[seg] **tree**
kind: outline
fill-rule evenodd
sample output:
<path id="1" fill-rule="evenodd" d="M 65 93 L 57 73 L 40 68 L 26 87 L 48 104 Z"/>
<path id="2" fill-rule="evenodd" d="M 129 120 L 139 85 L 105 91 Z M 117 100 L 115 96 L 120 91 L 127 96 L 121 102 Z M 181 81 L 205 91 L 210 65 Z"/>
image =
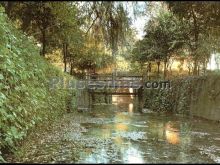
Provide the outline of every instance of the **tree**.
<path id="1" fill-rule="evenodd" d="M 184 44 L 182 36 L 182 29 L 183 27 L 177 18 L 171 13 L 167 11 L 163 10 L 157 16 L 152 18 L 146 27 L 145 30 L 146 35 L 145 35 L 143 40 L 138 42 L 137 41 L 136 47 L 133 51 L 134 58 L 141 62 L 151 61 L 153 60 L 157 62 L 158 68 L 158 74 L 159 76 L 159 72 L 160 62 L 163 61 L 164 63 L 164 77 L 165 79 L 167 70 L 168 64 L 168 62 L 172 54 L 180 48 Z"/>
<path id="2" fill-rule="evenodd" d="M 78 49 L 81 49 L 84 42 L 83 31 L 79 28 L 81 27 L 83 22 L 83 18 L 80 17 L 79 13 L 80 13 L 78 9 L 76 4 L 67 2 L 62 2 L 64 3 L 56 3 L 52 4 L 52 9 L 53 7 L 52 14 L 57 16 L 56 17 L 56 26 L 54 26 L 51 30 L 53 31 L 49 37 L 50 43 L 52 44 L 48 45 L 53 49 L 56 48 L 63 49 L 63 53 L 64 71 L 65 73 L 67 70 L 67 63 L 69 63 L 72 67 L 71 63 L 72 59 L 76 53 L 71 52 L 69 52 L 75 50 L 73 51 L 78 52 L 77 48 Z"/>
<path id="3" fill-rule="evenodd" d="M 204 44 L 204 40 L 208 41 L 208 39 L 212 33 L 213 31 L 210 29 L 219 29 L 220 22 L 219 19 L 220 13 L 219 8 L 220 10 L 220 4 L 217 2 L 199 2 L 201 3 L 193 2 L 167 2 L 170 9 L 174 14 L 178 16 L 180 20 L 186 22 L 187 27 L 186 25 L 185 31 L 188 31 L 186 36 L 185 34 L 185 40 L 191 55 L 192 56 L 194 61 L 194 65 L 193 74 L 197 75 L 199 71 L 198 65 L 199 59 L 206 59 L 204 58 L 203 57 L 204 53 L 201 53 L 201 49 Z"/>
<path id="4" fill-rule="evenodd" d="M 100 61 L 100 59 L 105 59 L 105 57 L 100 58 L 99 54 L 107 55 L 106 58 L 109 58 L 108 53 L 111 52 L 113 56 L 113 59 L 108 61 L 116 63 L 115 56 L 119 48 L 125 47 L 127 34 L 130 34 L 130 29 L 131 21 L 128 15 L 128 8 L 125 7 L 127 3 L 119 2 L 91 2 L 87 3 L 81 2 L 64 2 L 60 3 L 54 2 L 42 2 L 38 3 L 34 2 L 15 2 L 11 3 L 3 2 L 2 4 L 4 5 L 11 18 L 16 22 L 18 22 L 18 26 L 29 35 L 33 36 L 42 44 L 42 55 L 50 53 L 58 49 L 62 49 L 64 66 L 64 71 L 67 71 L 68 63 L 72 72 L 74 66 L 78 66 L 82 71 L 82 68 L 89 66 L 85 60 L 82 60 L 88 55 L 88 51 L 97 55 L 97 59 L 94 55 L 90 63 L 96 61 Z M 87 43 L 88 40 L 89 40 L 95 44 Z M 76 65 L 76 61 L 80 64 Z M 104 64 L 106 62 L 100 62 Z"/>
<path id="5" fill-rule="evenodd" d="M 91 31 L 93 35 L 98 36 L 97 39 L 102 38 L 102 40 L 107 48 L 111 50 L 112 55 L 114 63 L 116 62 L 115 57 L 119 48 L 119 47 L 123 47 L 125 44 L 125 39 L 128 31 L 129 31 L 131 23 L 131 19 L 128 17 L 128 13 L 124 2 L 117 2 L 109 1 L 107 2 L 92 2 L 88 4 L 85 4 L 88 17 L 87 18 L 87 19 L 90 24 L 88 26 L 88 30 L 86 31 L 87 35 Z M 115 71 L 113 72 L 114 74 L 112 75 L 115 75 Z"/>
<path id="6" fill-rule="evenodd" d="M 156 51 L 161 59 L 163 60 L 164 64 L 164 77 L 166 77 L 167 68 L 168 66 L 168 62 L 173 53 L 178 50 L 182 46 L 184 42 L 183 43 L 182 33 L 183 27 L 182 25 L 176 17 L 171 13 L 167 11 L 161 11 L 161 12 L 155 20 L 155 24 L 152 29 L 148 29 L 150 30 L 146 32 L 149 33 L 150 37 L 153 41 L 154 42 L 153 47 Z"/>
<path id="7" fill-rule="evenodd" d="M 21 29 L 29 35 L 30 35 L 34 36 L 37 40 L 41 42 L 42 46 L 42 53 L 41 51 L 42 56 L 45 56 L 46 50 L 46 46 L 48 42 L 47 39 L 47 35 L 50 31 L 49 27 L 50 28 L 55 25 L 55 22 L 56 18 L 52 13 L 52 9 L 51 5 L 55 2 L 15 2 L 11 3 L 7 3 L 7 6 L 11 6 L 6 8 L 7 10 L 8 16 L 13 20 L 19 20 L 21 24 Z"/>

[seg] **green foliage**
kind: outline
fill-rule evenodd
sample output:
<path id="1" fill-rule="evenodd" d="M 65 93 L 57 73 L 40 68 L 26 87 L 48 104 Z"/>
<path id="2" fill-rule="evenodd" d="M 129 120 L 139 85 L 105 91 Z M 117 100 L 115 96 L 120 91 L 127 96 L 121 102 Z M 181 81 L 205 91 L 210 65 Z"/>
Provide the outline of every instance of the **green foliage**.
<path id="1" fill-rule="evenodd" d="M 199 91 L 201 91 L 199 83 L 201 82 L 203 78 L 201 77 L 191 77 L 187 78 L 173 79 L 174 80 L 170 81 L 171 87 L 171 89 L 153 89 L 145 90 L 144 94 L 145 100 L 145 104 L 146 108 L 148 108 L 158 112 L 173 112 L 183 114 L 188 114 L 191 102 L 191 98 L 198 98 Z M 196 93 L 196 97 L 192 95 Z"/>
<path id="2" fill-rule="evenodd" d="M 219 32 L 219 19 L 220 14 L 219 9 L 219 3 L 215 2 L 203 2 L 199 3 L 193 2 L 169 2 L 163 3 L 163 2 L 159 4 L 150 3 L 150 7 L 148 7 L 150 12 L 150 19 L 145 28 L 145 32 L 146 34 L 143 40 L 138 41 L 135 46 L 130 57 L 131 60 L 138 62 L 142 65 L 146 62 L 159 61 L 164 61 L 164 76 L 165 78 L 167 68 L 169 64 L 169 60 L 171 56 L 181 57 L 190 59 L 193 63 L 193 74 L 196 75 L 200 73 L 199 71 L 202 67 L 204 73 L 205 72 L 207 63 L 210 57 L 211 53 L 216 53 L 219 49 L 218 41 L 220 37 Z"/>
<path id="3" fill-rule="evenodd" d="M 115 2 L 91 2 L 87 3 L 81 2 L 80 3 L 74 2 L 63 2 L 59 3 L 55 2 L 24 2 L 18 3 L 2 2 L 8 16 L 15 22 L 16 22 L 18 27 L 28 34 L 34 37 L 41 45 L 41 51 L 42 55 L 47 55 L 57 50 L 62 53 L 63 60 L 59 62 L 64 62 L 65 71 L 69 69 L 71 74 L 76 70 L 83 73 L 85 69 L 91 69 L 104 67 L 108 64 L 113 63 L 112 59 L 109 55 L 111 52 L 116 55 L 117 49 L 125 46 L 125 43 L 128 43 L 127 38 L 132 31 L 130 27 L 131 21 L 128 15 L 128 11 L 125 5 L 127 3 Z M 135 3 L 133 3 L 134 7 Z"/>
<path id="4" fill-rule="evenodd" d="M 90 5 L 85 4 L 86 14 L 87 14 L 86 19 L 89 22 L 88 27 L 87 33 L 91 31 L 93 36 L 97 36 L 94 38 L 104 41 L 105 45 L 109 48 L 114 52 L 118 50 L 119 46 L 123 46 L 127 33 L 130 28 L 131 22 L 130 18 L 128 16 L 128 12 L 126 8 L 123 4 L 122 2 L 118 2 L 110 1 L 106 2 L 102 1 L 104 2 L 93 2 L 92 1 Z"/>
<path id="5" fill-rule="evenodd" d="M 216 43 L 217 42 L 218 42 L 220 37 L 219 32 L 219 27 L 220 23 L 219 19 L 220 15 L 220 10 L 219 12 L 220 4 L 217 2 L 203 2 L 199 3 L 193 2 L 167 2 L 168 5 L 170 10 L 183 22 L 185 22 L 185 26 L 184 30 L 186 35 L 184 36 L 185 42 L 186 45 L 191 57 L 193 58 L 194 64 L 194 68 L 193 72 L 194 74 L 198 74 L 199 68 L 198 66 L 200 62 L 201 63 L 205 66 L 212 52 L 218 51 L 219 47 Z"/>
<path id="6" fill-rule="evenodd" d="M 133 59 L 137 61 L 142 61 L 142 62 L 158 60 L 167 60 L 175 50 L 177 50 L 181 46 L 183 41 L 181 33 L 183 26 L 182 28 L 181 24 L 175 16 L 174 16 L 169 12 L 161 11 L 161 12 L 158 16 L 158 17 L 152 19 L 148 24 L 148 25 L 145 30 L 146 34 L 143 40 L 137 41 L 136 46 L 133 51 Z"/>
<path id="7" fill-rule="evenodd" d="M 1 151 L 0 153 L 0 163 L 5 163 L 6 162 L 1 155 Z"/>
<path id="8" fill-rule="evenodd" d="M 145 29 L 146 34 L 142 40 L 137 41 L 131 54 L 130 59 L 133 61 L 140 63 L 142 67 L 144 63 L 148 62 L 148 64 L 152 62 L 156 62 L 159 68 L 160 62 L 164 62 L 164 78 L 166 74 L 165 70 L 166 70 L 168 66 L 168 62 L 171 56 L 179 50 L 184 44 L 184 40 L 183 36 L 184 30 L 183 31 L 184 25 L 170 12 L 165 10 L 161 10 L 156 17 L 152 17 Z M 158 76 L 159 74 L 159 69 L 158 70 Z"/>
<path id="9" fill-rule="evenodd" d="M 65 111 L 65 96 L 67 92 L 60 90 L 49 90 L 48 84 L 51 77 L 58 76 L 64 76 L 61 71 L 60 71 L 51 65 L 44 59 L 39 56 L 39 49 L 36 45 L 36 41 L 25 35 L 20 31 L 15 28 L 5 15 L 2 7 L 0 7 L 0 33 L 1 35 L 0 44 L 0 92 L 0 150 L 3 148 L 12 151 L 16 149 L 16 144 L 25 137 L 30 129 L 35 126 L 39 121 L 50 120 L 57 115 Z M 1 155 L 0 159 L 2 159 Z"/>

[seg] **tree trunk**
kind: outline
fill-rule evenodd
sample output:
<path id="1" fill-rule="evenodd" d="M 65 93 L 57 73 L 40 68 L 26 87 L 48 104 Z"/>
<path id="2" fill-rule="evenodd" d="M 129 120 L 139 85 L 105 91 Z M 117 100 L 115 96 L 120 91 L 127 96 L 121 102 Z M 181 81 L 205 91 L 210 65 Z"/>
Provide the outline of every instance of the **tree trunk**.
<path id="1" fill-rule="evenodd" d="M 113 50 L 112 48 L 112 54 L 114 66 L 113 65 L 112 76 L 112 80 L 115 80 L 116 76 L 116 50 Z"/>
<path id="2" fill-rule="evenodd" d="M 13 4 L 13 2 L 8 1 L 7 4 L 6 13 L 8 16 L 9 18 L 11 15 L 11 11 Z"/>
<path id="3" fill-rule="evenodd" d="M 198 69 L 197 71 L 198 65 L 198 63 L 196 51 L 198 47 L 198 43 L 199 31 L 197 24 L 197 18 L 194 10 L 192 9 L 193 22 L 194 26 L 194 39 L 195 45 L 193 46 L 192 53 L 194 56 L 194 62 L 193 75 L 197 75 L 198 73 Z"/>
<path id="4" fill-rule="evenodd" d="M 151 62 L 149 62 L 147 68 L 147 77 L 149 80 L 149 76 L 151 72 Z"/>
<path id="5" fill-rule="evenodd" d="M 203 71 L 204 75 L 206 72 L 206 64 L 207 66 L 206 60 L 204 60 L 203 65 Z"/>
<path id="6" fill-rule="evenodd" d="M 157 75 L 159 78 L 160 70 L 160 61 L 158 61 L 157 64 Z"/>
<path id="7" fill-rule="evenodd" d="M 193 73 L 193 75 L 197 75 L 198 62 L 197 59 L 194 59 Z"/>
<path id="8" fill-rule="evenodd" d="M 42 32 L 42 54 L 40 54 L 44 57 L 45 57 L 46 49 L 46 34 L 45 30 L 47 29 L 43 29 L 41 30 Z"/>
<path id="9" fill-rule="evenodd" d="M 149 69 L 149 73 L 151 73 L 151 63 L 150 61 L 148 67 Z"/>
<path id="10" fill-rule="evenodd" d="M 96 74 L 96 67 L 93 68 L 95 69 L 93 69 L 95 74 Z"/>
<path id="11" fill-rule="evenodd" d="M 188 75 L 192 74 L 191 73 L 191 70 L 189 66 L 188 68 Z"/>
<path id="12" fill-rule="evenodd" d="M 67 60 L 66 62 L 67 52 L 67 46 L 64 42 L 63 44 L 63 56 L 64 68 L 64 72 L 66 72 Z"/>
<path id="13" fill-rule="evenodd" d="M 73 75 L 73 62 L 71 62 L 70 67 L 70 75 Z"/>
<path id="14" fill-rule="evenodd" d="M 197 75 L 200 75 L 200 66 L 198 66 L 197 71 Z"/>
<path id="15" fill-rule="evenodd" d="M 172 64 L 169 68 L 169 75 L 172 76 Z"/>
<path id="16" fill-rule="evenodd" d="M 143 65 L 143 63 L 140 64 L 141 70 L 141 75 L 144 76 Z"/>
<path id="17" fill-rule="evenodd" d="M 167 60 L 164 60 L 164 80 L 166 77 L 166 75 L 167 71 L 166 73 L 167 69 Z"/>

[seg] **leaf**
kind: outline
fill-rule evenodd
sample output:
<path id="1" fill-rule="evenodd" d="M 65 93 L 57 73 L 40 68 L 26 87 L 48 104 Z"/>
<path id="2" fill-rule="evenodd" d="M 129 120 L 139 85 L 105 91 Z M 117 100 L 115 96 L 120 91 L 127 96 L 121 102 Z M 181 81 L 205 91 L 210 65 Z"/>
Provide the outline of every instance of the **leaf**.
<path id="1" fill-rule="evenodd" d="M 5 143 L 6 141 L 9 146 L 13 146 L 13 144 L 12 137 L 8 136 L 7 138 L 6 136 Z"/>
<path id="2" fill-rule="evenodd" d="M 1 73 L 0 76 L 0 80 L 4 79 L 4 77 Z"/>
<path id="3" fill-rule="evenodd" d="M 0 99 L 4 100 L 5 98 L 6 100 L 6 96 L 2 93 L 0 93 Z"/>
<path id="4" fill-rule="evenodd" d="M 1 151 L 0 153 L 0 163 L 6 163 L 6 162 L 1 155 Z"/>

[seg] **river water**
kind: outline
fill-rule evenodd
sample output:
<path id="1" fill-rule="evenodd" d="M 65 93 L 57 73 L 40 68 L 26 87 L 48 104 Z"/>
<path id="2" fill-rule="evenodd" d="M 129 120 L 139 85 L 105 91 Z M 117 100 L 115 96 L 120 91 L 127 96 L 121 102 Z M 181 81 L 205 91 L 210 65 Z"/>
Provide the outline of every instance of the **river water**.
<path id="1" fill-rule="evenodd" d="M 172 114 L 160 114 L 141 108 L 137 98 L 130 96 L 114 96 L 109 99 L 108 104 L 103 104 L 105 99 L 101 100 L 99 95 L 94 103 L 91 110 L 78 112 L 67 113 L 50 125 L 38 127 L 38 131 L 33 132 L 21 145 L 16 153 L 7 157 L 8 163 L 99 163 L 220 163 L 220 124 L 218 123 L 189 116 L 176 115 Z"/>
<path id="2" fill-rule="evenodd" d="M 187 116 L 167 114 L 158 114 L 145 109 L 142 110 L 138 109 L 138 102 L 136 98 L 132 96 L 112 96 L 112 104 L 105 105 L 99 104 L 94 105 L 90 112 L 84 113 L 86 115 L 90 118 L 98 119 L 102 119 L 102 122 L 87 122 L 81 124 L 88 130 L 82 134 L 84 138 L 99 139 L 105 140 L 107 142 L 100 144 L 98 142 L 96 147 L 87 147 L 87 150 L 80 153 L 80 158 L 78 163 L 206 163 L 220 163 L 220 124 L 209 121 Z"/>

